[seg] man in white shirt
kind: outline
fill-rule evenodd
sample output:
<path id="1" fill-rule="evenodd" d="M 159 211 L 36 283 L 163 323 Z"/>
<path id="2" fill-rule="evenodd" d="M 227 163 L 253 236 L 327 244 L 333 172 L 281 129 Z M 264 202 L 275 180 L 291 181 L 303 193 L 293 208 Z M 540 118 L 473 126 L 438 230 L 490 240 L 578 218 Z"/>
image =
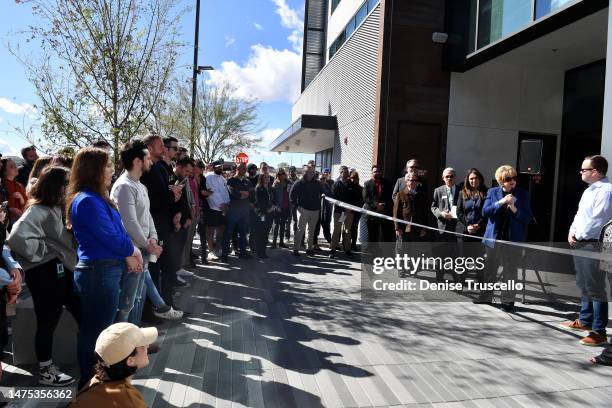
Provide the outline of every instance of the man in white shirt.
<path id="1" fill-rule="evenodd" d="M 230 199 L 227 187 L 227 182 L 223 174 L 223 160 L 213 162 L 214 173 L 210 174 L 206 176 L 206 186 L 211 193 L 207 198 L 208 207 L 205 216 L 205 221 L 207 228 L 207 240 L 209 251 L 209 260 L 218 260 L 221 255 L 221 245 L 225 224 L 225 215 L 229 206 Z M 215 234 L 217 241 L 215 241 Z"/>
<path id="2" fill-rule="evenodd" d="M 580 171 L 582 180 L 589 185 L 582 195 L 577 212 L 568 234 L 568 242 L 571 247 L 583 250 L 594 251 L 599 251 L 599 239 L 603 227 L 612 217 L 612 186 L 606 177 L 608 162 L 602 155 L 587 156 L 583 161 Z M 574 261 L 577 285 L 581 292 L 581 307 L 579 318 L 574 321 L 561 323 L 561 327 L 589 332 L 587 336 L 580 340 L 581 344 L 589 346 L 599 346 L 607 344 L 606 329 L 608 318 L 608 306 L 605 281 L 605 271 L 601 271 L 598 260 L 583 257 L 575 256 Z"/>

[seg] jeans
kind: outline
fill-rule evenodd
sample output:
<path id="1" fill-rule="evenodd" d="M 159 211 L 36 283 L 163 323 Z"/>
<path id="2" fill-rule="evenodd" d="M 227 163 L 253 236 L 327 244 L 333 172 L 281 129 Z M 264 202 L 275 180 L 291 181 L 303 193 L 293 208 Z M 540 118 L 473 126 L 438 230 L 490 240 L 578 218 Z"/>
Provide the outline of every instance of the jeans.
<path id="1" fill-rule="evenodd" d="M 576 256 L 573 258 L 576 274 L 576 282 L 578 287 L 581 291 L 581 308 L 579 316 L 579 320 L 584 324 L 592 327 L 592 330 L 600 334 L 605 334 L 608 320 L 608 307 L 605 278 L 607 273 L 600 269 L 599 260 Z M 598 243 L 587 243 L 579 246 L 578 249 L 589 251 L 598 251 Z"/>
<path id="2" fill-rule="evenodd" d="M 80 382 L 82 385 L 93 377 L 93 368 L 95 363 L 94 352 L 97 339 L 100 333 L 114 322 L 119 304 L 121 279 L 126 269 L 126 260 L 107 259 L 103 260 L 80 260 L 74 271 L 75 288 L 81 299 L 81 311 L 80 328 L 77 343 L 77 351 L 81 375 Z"/>
<path id="3" fill-rule="evenodd" d="M 149 255 L 146 251 L 141 250 L 144 262 L 144 271 L 140 273 L 129 272 L 125 269 L 120 285 L 121 289 L 119 305 L 116 320 L 116 322 L 128 322 L 140 327 L 144 305 L 145 285 L 145 270 L 148 274 L 148 261 Z"/>
<path id="4" fill-rule="evenodd" d="M 238 233 L 238 244 L 241 257 L 247 254 L 246 247 L 247 242 L 246 239 L 246 228 L 250 220 L 249 217 L 249 212 L 230 211 L 227 215 L 226 220 L 226 229 L 223 237 L 222 252 L 222 257 L 227 257 L 229 253 L 230 245 L 233 233 L 236 229 Z M 251 231 L 252 238 L 254 238 L 253 233 L 256 231 Z"/>
<path id="5" fill-rule="evenodd" d="M 144 276 L 146 292 L 147 297 L 149 298 L 155 309 L 158 309 L 166 306 L 166 304 L 161 296 L 158 291 L 154 283 L 150 273 L 148 269 L 144 271 Z"/>
<path id="6" fill-rule="evenodd" d="M 44 362 L 52 359 L 53 335 L 61 317 L 64 307 L 72 314 L 76 321 L 80 322 L 80 300 L 74 289 L 73 272 L 64 268 L 64 276 L 59 277 L 57 272 L 58 258 L 45 263 L 37 265 L 25 272 L 25 280 L 32 297 L 36 319 L 35 348 L 38 361 Z"/>
<path id="7" fill-rule="evenodd" d="M 280 241 L 281 245 L 284 241 L 285 237 L 286 228 L 288 229 L 287 221 L 290 216 L 290 208 L 287 207 L 274 212 L 274 218 L 273 239 L 273 243 L 276 244 L 279 234 L 280 230 Z"/>

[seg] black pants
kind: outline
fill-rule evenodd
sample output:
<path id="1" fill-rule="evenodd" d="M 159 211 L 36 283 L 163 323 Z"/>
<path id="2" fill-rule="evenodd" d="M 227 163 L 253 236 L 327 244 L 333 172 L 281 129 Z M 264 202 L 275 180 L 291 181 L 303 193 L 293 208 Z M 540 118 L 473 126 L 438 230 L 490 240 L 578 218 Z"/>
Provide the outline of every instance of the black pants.
<path id="1" fill-rule="evenodd" d="M 285 239 L 290 240 L 291 226 L 293 220 L 293 233 L 295 237 L 295 235 L 297 231 L 298 221 L 297 211 L 297 207 L 292 205 L 290 205 L 290 211 L 289 216 L 287 221 L 287 225 Z"/>
<path id="2" fill-rule="evenodd" d="M 318 245 L 318 240 L 320 233 L 321 228 L 323 229 L 323 233 L 325 240 L 330 244 L 332 239 L 331 230 L 331 221 L 330 217 L 324 218 L 320 217 L 315 228 L 315 245 Z"/>
<path id="3" fill-rule="evenodd" d="M 358 212 L 354 212 L 354 216 L 353 221 L 351 227 L 351 245 L 352 249 L 356 250 L 357 237 L 359 224 L 360 219 L 362 214 Z"/>
<path id="4" fill-rule="evenodd" d="M 438 234 L 436 237 L 436 242 L 434 245 L 434 256 L 438 257 L 443 259 L 447 257 L 456 258 L 459 254 L 459 244 L 456 236 L 452 234 Z M 445 270 L 441 268 L 436 270 L 436 282 L 444 282 Z M 465 275 L 452 272 L 454 281 L 463 283 L 465 280 Z"/>
<path id="5" fill-rule="evenodd" d="M 202 260 L 206 260 L 207 258 L 207 238 L 206 236 L 207 232 L 207 228 L 203 218 L 204 216 L 204 211 L 202 211 L 198 225 L 198 233 L 200 236 L 200 250 L 201 254 L 200 255 Z"/>
<path id="6" fill-rule="evenodd" d="M 285 208 L 274 212 L 274 220 L 273 239 L 273 243 L 276 244 L 278 236 L 280 230 L 280 243 L 284 242 L 286 228 L 288 229 L 287 221 L 290 217 L 290 208 Z"/>
<path id="7" fill-rule="evenodd" d="M 57 267 L 59 260 L 56 259 L 36 266 L 26 272 L 25 280 L 32 297 L 37 323 L 35 338 L 35 348 L 37 356 L 39 362 L 44 362 L 52 359 L 53 335 L 58 324 L 64 307 L 72 314 L 76 321 L 80 322 L 80 300 L 73 287 L 74 281 L 73 272 L 65 268 L 63 277 L 58 276 Z"/>
<path id="8" fill-rule="evenodd" d="M 179 263 L 182 263 L 184 246 L 187 238 L 187 230 L 182 228 L 179 232 L 169 231 L 161 231 L 157 229 L 159 240 L 164 242 L 162 253 L 157 262 L 149 264 L 149 269 L 152 279 L 165 302 L 169 306 L 173 305 L 173 288 L 177 282 L 177 277 L 176 273 L 180 267 Z"/>
<path id="9" fill-rule="evenodd" d="M 273 218 L 272 214 L 267 214 L 262 222 L 261 217 L 256 218 L 255 240 L 255 245 L 257 256 L 261 257 L 266 255 L 266 248 L 268 240 L 268 236 L 271 228 Z"/>
<path id="10" fill-rule="evenodd" d="M 256 245 L 256 239 L 257 233 L 256 229 L 257 229 L 258 218 L 254 211 L 252 209 L 249 214 L 249 218 L 248 239 L 248 243 L 251 250 L 251 251 L 255 251 L 257 250 Z"/>

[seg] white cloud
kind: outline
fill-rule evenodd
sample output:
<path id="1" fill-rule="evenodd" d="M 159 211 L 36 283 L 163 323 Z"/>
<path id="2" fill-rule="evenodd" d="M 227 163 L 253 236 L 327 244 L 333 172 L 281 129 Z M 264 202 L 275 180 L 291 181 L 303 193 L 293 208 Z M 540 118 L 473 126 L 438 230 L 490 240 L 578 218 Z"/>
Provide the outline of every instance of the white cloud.
<path id="1" fill-rule="evenodd" d="M 34 115 L 35 111 L 34 107 L 30 104 L 26 103 L 17 103 L 13 102 L 7 98 L 2 97 L 0 100 L 0 110 L 4 111 L 10 114 L 21 114 Z"/>
<path id="2" fill-rule="evenodd" d="M 236 43 L 236 38 L 232 36 L 226 36 L 225 39 L 225 46 L 227 47 L 234 46 Z"/>
<path id="3" fill-rule="evenodd" d="M 261 31 L 262 30 L 265 28 L 260 24 L 256 22 L 253 24 L 256 29 Z"/>
<path id="4" fill-rule="evenodd" d="M 261 142 L 247 153 L 250 155 L 261 155 L 267 153 L 271 153 L 269 149 L 270 143 L 276 139 L 284 130 L 280 128 L 266 128 L 260 132 L 257 136 L 261 138 Z"/>
<path id="5" fill-rule="evenodd" d="M 292 9 L 287 5 L 286 0 L 272 0 L 277 6 L 276 12 L 281 18 L 281 23 L 284 27 L 295 30 L 303 30 L 303 21 L 298 11 Z"/>
<path id="6" fill-rule="evenodd" d="M 235 87 L 237 96 L 241 97 L 256 98 L 263 102 L 284 101 L 294 102 L 300 94 L 301 57 L 298 53 L 288 50 L 278 50 L 268 46 L 258 44 L 252 46 L 249 58 L 245 65 L 241 66 L 233 61 L 222 62 L 220 69 L 208 72 L 210 77 L 208 84 L 219 85 L 226 81 Z"/>
<path id="7" fill-rule="evenodd" d="M 15 143 L 11 143 L 2 138 L 0 138 L 0 153 L 2 153 L 4 157 L 5 156 L 16 156 L 21 157 L 20 150 L 22 146 L 16 146 L 16 144 Z"/>
<path id="8" fill-rule="evenodd" d="M 276 6 L 276 12 L 281 18 L 281 25 L 286 28 L 291 29 L 292 31 L 288 38 L 295 52 L 301 53 L 302 49 L 303 35 L 304 23 L 300 11 L 291 8 L 287 5 L 286 0 L 272 0 Z"/>

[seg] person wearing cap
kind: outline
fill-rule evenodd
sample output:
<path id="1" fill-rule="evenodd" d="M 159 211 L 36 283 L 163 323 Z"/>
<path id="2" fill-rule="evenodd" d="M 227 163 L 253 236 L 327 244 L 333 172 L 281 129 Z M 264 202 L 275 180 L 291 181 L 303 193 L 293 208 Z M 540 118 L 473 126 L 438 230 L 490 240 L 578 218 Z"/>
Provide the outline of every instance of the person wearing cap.
<path id="1" fill-rule="evenodd" d="M 126 408 L 138 408 L 147 406 L 141 393 L 131 384 L 131 380 L 135 373 L 149 364 L 147 349 L 158 337 L 158 333 L 156 327 L 140 328 L 132 324 L 123 322 L 111 325 L 102 332 L 97 339 L 95 347 L 95 354 L 98 361 L 95 368 L 95 374 L 88 384 L 81 389 L 75 401 L 68 406 L 75 408 L 119 407 Z"/>
<path id="2" fill-rule="evenodd" d="M 223 160 L 218 160 L 213 162 L 214 174 L 209 174 L 206 178 L 206 184 L 211 194 L 207 198 L 208 206 L 208 210 L 205 216 L 205 220 L 207 227 L 207 241 L 209 249 L 209 259 L 217 261 L 221 256 L 221 246 L 215 240 L 215 233 L 219 243 L 222 241 L 226 220 L 225 213 L 229 207 L 230 198 L 227 186 L 227 181 L 223 174 Z"/>

